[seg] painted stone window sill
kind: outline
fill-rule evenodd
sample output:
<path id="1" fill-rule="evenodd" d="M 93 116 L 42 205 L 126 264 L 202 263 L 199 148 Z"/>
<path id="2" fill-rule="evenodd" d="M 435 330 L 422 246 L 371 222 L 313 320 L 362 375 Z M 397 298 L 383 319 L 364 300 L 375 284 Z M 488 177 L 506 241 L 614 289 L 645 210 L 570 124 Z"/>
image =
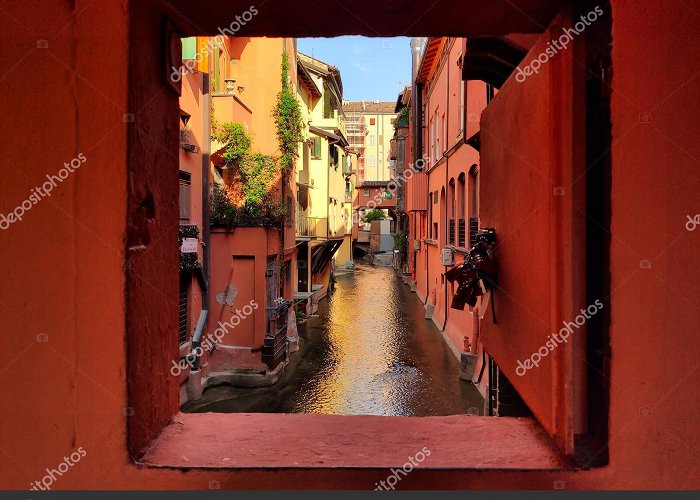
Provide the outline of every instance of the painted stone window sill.
<path id="1" fill-rule="evenodd" d="M 535 421 L 527 418 L 493 417 L 462 415 L 434 417 L 395 417 L 362 415 L 354 416 L 307 414 L 229 414 L 215 413 L 193 414 L 178 413 L 171 423 L 151 445 L 139 463 L 149 467 L 227 469 L 258 468 L 380 468 L 403 467 L 408 458 L 422 451 L 427 457 L 416 467 L 428 469 L 460 469 L 559 470 L 572 468 L 561 455 Z M 283 444 L 279 440 L 279 429 L 301 429 L 305 431 L 286 433 Z M 280 446 L 293 452 L 280 454 Z"/>

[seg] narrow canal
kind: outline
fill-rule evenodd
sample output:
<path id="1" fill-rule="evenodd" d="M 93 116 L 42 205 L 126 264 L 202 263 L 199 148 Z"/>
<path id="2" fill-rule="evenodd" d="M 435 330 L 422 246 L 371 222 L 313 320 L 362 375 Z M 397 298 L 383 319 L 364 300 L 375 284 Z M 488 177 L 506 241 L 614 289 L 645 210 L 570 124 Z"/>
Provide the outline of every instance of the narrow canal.
<path id="1" fill-rule="evenodd" d="M 236 412 L 311 413 L 352 415 L 363 414 L 401 416 L 428 416 L 472 413 L 479 414 L 483 411 L 483 400 L 472 384 L 458 380 L 459 363 L 432 322 L 424 318 L 425 309 L 415 294 L 395 276 L 394 269 L 359 265 L 354 274 L 338 275 L 335 291 L 320 303 L 318 315 L 299 327 L 302 348 L 292 355 L 292 361 L 280 381 L 272 387 L 252 389 L 233 388 L 228 386 L 213 387 L 206 391 L 202 400 L 186 404 L 182 410 L 192 412 Z"/>

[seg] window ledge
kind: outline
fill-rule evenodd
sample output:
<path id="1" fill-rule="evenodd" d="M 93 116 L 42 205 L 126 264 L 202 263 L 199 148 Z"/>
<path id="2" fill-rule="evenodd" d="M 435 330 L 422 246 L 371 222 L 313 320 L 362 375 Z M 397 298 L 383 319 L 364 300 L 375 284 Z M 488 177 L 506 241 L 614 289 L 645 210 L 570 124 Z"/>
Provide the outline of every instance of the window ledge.
<path id="1" fill-rule="evenodd" d="M 412 457 L 426 449 L 431 452 L 417 467 L 428 469 L 487 469 L 558 470 L 571 468 L 538 425 L 532 419 L 462 415 L 435 417 L 419 417 L 351 416 L 308 414 L 229 414 L 215 413 L 193 414 L 177 413 L 172 422 L 151 445 L 139 463 L 151 467 L 229 469 L 254 468 L 377 468 L 402 467 Z"/>

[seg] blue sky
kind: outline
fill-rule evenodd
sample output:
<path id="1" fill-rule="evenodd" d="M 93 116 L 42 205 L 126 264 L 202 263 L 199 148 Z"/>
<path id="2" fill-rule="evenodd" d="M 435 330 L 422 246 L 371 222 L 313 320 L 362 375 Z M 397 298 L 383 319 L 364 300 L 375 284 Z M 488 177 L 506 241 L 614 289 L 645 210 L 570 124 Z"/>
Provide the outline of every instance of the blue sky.
<path id="1" fill-rule="evenodd" d="M 339 68 L 344 87 L 344 99 L 352 101 L 368 100 L 395 101 L 400 90 L 410 82 L 411 65 L 410 38 L 406 37 L 388 38 L 371 38 L 356 36 L 344 36 L 333 38 L 298 38 L 298 50 Z"/>

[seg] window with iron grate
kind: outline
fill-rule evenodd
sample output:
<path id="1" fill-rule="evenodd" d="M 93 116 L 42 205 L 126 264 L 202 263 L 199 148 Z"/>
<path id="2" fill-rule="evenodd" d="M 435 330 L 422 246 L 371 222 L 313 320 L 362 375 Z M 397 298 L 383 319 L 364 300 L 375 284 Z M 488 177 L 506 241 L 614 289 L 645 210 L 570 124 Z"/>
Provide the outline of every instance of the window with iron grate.
<path id="1" fill-rule="evenodd" d="M 469 220 L 469 241 L 470 245 L 474 245 L 476 242 L 476 235 L 478 232 L 478 217 L 470 217 Z"/>
<path id="2" fill-rule="evenodd" d="M 462 218 L 458 220 L 458 230 L 457 228 L 458 235 L 457 246 L 462 247 L 466 247 L 466 219 Z"/>
<path id="3" fill-rule="evenodd" d="M 188 340 L 188 300 L 189 276 L 181 276 L 179 283 L 179 344 L 185 344 Z"/>

